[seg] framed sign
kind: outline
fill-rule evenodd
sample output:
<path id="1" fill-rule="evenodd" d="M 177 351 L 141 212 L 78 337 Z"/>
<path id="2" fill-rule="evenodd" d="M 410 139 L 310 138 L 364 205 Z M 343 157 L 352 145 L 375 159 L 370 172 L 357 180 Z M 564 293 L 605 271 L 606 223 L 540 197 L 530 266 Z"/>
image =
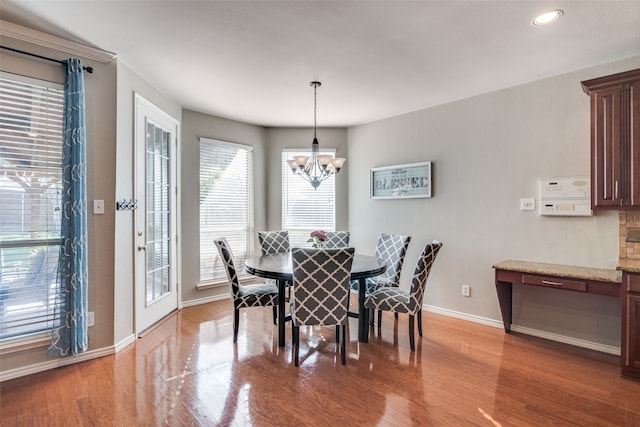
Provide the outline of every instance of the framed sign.
<path id="1" fill-rule="evenodd" d="M 372 168 L 370 174 L 370 194 L 372 199 L 422 198 L 426 198 L 431 197 L 432 190 L 431 173 L 431 161 L 418 163 L 399 165 L 376 168 Z"/>

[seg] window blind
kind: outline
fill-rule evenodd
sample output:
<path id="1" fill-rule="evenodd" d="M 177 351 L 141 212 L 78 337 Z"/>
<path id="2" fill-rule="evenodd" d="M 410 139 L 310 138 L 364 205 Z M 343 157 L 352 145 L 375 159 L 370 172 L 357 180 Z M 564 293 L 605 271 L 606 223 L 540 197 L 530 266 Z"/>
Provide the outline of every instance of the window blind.
<path id="1" fill-rule="evenodd" d="M 61 85 L 2 72 L 0 76 L 0 339 L 16 337 L 48 330 L 53 326 L 55 307 L 62 303 L 58 290 L 57 278 L 58 258 L 61 242 L 60 227 L 61 223 L 62 129 L 64 93 Z"/>
<path id="2" fill-rule="evenodd" d="M 200 283 L 227 281 L 223 263 L 213 242 L 215 238 L 225 237 L 231 247 L 239 276 L 247 275 L 243 267 L 245 258 L 251 253 L 253 225 L 252 190 L 252 151 L 253 147 L 204 138 L 200 138 L 200 211 Z"/>
<path id="3" fill-rule="evenodd" d="M 314 230 L 335 231 L 335 175 L 322 182 L 318 188 L 314 190 L 309 182 L 299 176 L 292 173 L 287 160 L 296 155 L 310 155 L 309 150 L 283 150 L 281 163 L 282 177 L 282 229 L 289 231 L 291 247 L 299 246 L 306 247 L 310 245 L 307 241 Z M 324 149 L 319 154 L 335 155 L 335 150 Z"/>

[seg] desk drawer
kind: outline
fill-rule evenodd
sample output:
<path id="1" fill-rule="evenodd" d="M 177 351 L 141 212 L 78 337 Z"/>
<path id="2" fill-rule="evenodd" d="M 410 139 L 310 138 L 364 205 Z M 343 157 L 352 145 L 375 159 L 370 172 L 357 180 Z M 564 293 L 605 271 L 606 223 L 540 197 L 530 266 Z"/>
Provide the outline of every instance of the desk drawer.
<path id="1" fill-rule="evenodd" d="M 539 276 L 523 274 L 522 281 L 523 284 L 549 287 L 559 289 L 569 290 L 582 292 L 586 292 L 587 288 L 587 282 L 585 281 L 564 279 L 565 278 Z"/>
<path id="2" fill-rule="evenodd" d="M 627 290 L 631 292 L 640 292 L 640 275 L 638 274 L 634 274 L 628 273 L 626 274 L 627 278 Z"/>

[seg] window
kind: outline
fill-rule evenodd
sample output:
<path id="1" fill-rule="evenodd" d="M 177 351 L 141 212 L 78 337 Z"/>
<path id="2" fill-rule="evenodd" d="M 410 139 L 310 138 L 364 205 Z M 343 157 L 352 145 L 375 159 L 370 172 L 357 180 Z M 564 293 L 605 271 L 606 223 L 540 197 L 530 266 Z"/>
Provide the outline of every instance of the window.
<path id="1" fill-rule="evenodd" d="M 62 85 L 0 72 L 0 339 L 16 337 L 45 331 L 53 327 L 55 307 L 61 302 L 58 296 L 57 269 L 61 241 L 60 228 L 61 224 L 62 128 L 64 96 Z"/>
<path id="2" fill-rule="evenodd" d="M 225 237 L 232 249 L 239 276 L 247 275 L 241 267 L 252 251 L 253 233 L 252 196 L 252 147 L 204 138 L 200 138 L 200 267 L 200 283 L 209 283 L 226 281 L 226 274 L 223 263 L 213 242 L 215 238 Z"/>
<path id="3" fill-rule="evenodd" d="M 282 228 L 289 231 L 290 241 L 291 246 L 308 246 L 307 241 L 311 232 L 320 229 L 327 231 L 335 231 L 335 176 L 332 176 L 320 184 L 315 191 L 309 182 L 292 173 L 287 160 L 296 155 L 310 155 L 310 151 L 292 150 L 282 150 Z M 324 149 L 319 154 L 335 155 L 335 150 Z"/>

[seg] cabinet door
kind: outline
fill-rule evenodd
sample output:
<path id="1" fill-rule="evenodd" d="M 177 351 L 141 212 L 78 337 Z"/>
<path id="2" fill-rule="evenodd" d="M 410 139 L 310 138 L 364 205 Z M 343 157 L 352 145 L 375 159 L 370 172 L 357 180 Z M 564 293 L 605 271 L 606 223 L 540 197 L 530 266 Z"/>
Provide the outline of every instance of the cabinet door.
<path id="1" fill-rule="evenodd" d="M 592 117 L 591 121 L 592 153 L 591 157 L 592 165 L 592 207 L 619 207 L 621 203 L 621 197 L 623 186 L 622 164 L 621 117 L 621 95 L 619 87 L 601 89 L 591 94 L 591 109 Z"/>
<path id="2" fill-rule="evenodd" d="M 630 181 L 629 185 L 630 203 L 631 207 L 640 207 L 640 81 L 636 81 L 631 84 L 630 93 L 630 103 L 631 109 L 630 113 L 631 117 L 630 124 Z"/>
<path id="3" fill-rule="evenodd" d="M 633 369 L 636 373 L 640 375 L 640 295 L 629 294 L 627 298 L 627 345 L 627 354 L 626 367 Z"/>

